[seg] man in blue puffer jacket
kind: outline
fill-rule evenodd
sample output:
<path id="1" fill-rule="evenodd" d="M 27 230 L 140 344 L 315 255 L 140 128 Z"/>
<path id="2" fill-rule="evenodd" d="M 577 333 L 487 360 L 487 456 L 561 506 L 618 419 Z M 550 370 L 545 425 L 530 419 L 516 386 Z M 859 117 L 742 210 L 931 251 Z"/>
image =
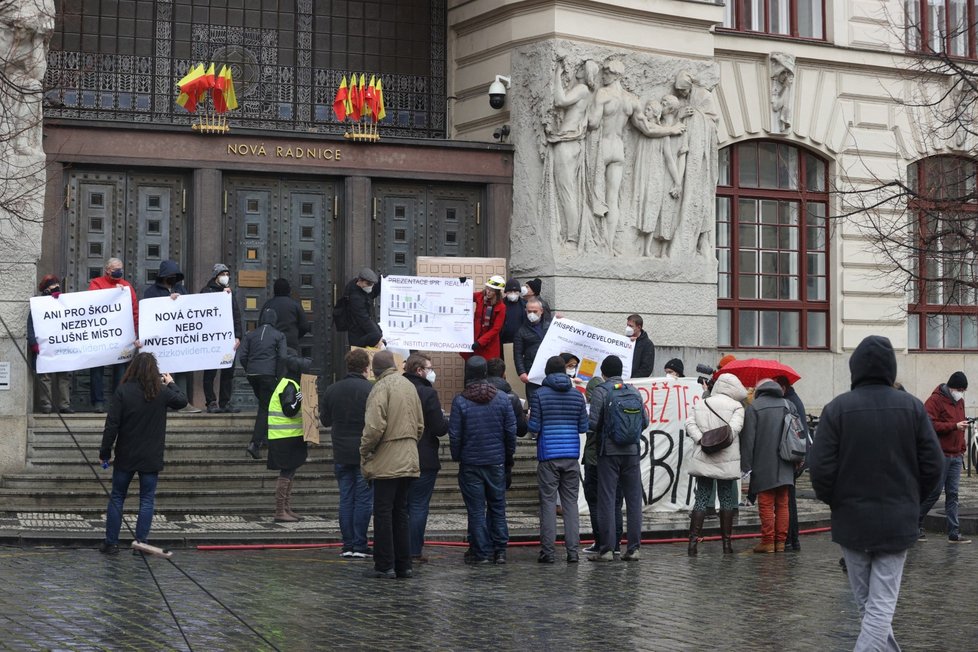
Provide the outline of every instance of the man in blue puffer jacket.
<path id="1" fill-rule="evenodd" d="M 558 493 L 563 510 L 565 545 L 568 563 L 577 563 L 579 559 L 579 528 L 578 491 L 580 483 L 580 433 L 588 431 L 588 417 L 584 396 L 574 388 L 566 370 L 566 363 L 561 356 L 548 358 L 545 368 L 546 376 L 541 387 L 531 397 L 528 430 L 537 433 L 538 479 L 540 502 L 540 531 L 541 547 L 538 563 L 554 563 L 556 530 L 556 501 Z"/>
<path id="2" fill-rule="evenodd" d="M 465 385 L 463 392 L 454 398 L 449 421 L 449 436 L 452 459 L 459 462 L 458 482 L 468 514 L 468 530 L 471 552 L 465 562 L 474 564 L 506 563 L 506 548 L 508 541 L 505 506 L 505 467 L 511 466 L 516 447 L 516 419 L 509 398 L 487 382 L 487 363 L 484 357 L 475 355 L 466 360 L 464 373 Z M 487 510 L 490 516 L 487 523 Z"/>

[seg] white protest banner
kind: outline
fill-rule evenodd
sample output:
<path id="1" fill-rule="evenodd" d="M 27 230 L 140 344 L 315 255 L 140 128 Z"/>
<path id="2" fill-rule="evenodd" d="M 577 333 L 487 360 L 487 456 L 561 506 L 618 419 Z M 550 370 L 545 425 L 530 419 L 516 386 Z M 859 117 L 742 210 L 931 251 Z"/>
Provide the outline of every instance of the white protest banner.
<path id="1" fill-rule="evenodd" d="M 693 449 L 692 440 L 686 436 L 685 421 L 692 414 L 693 406 L 701 400 L 702 388 L 694 378 L 673 379 L 664 377 L 636 379 L 628 382 L 638 390 L 642 398 L 650 423 L 642 436 L 640 447 L 643 496 L 646 511 L 657 511 L 668 512 L 691 509 L 694 501 L 694 478 L 688 474 L 688 459 Z M 583 514 L 589 512 L 581 491 L 580 508 Z"/>
<path id="2" fill-rule="evenodd" d="M 139 304 L 140 316 L 140 326 L 139 333 L 143 351 L 150 352 L 156 356 L 161 372 L 172 373 L 200 370 L 229 368 L 233 365 L 235 353 L 231 295 L 225 291 L 192 295 L 181 295 L 176 298 L 162 297 L 141 300 Z"/>
<path id="3" fill-rule="evenodd" d="M 578 357 L 580 361 L 577 377 L 585 381 L 600 373 L 600 363 L 609 355 L 614 355 L 622 359 L 623 371 L 622 378 L 630 378 L 634 344 L 628 337 L 564 318 L 554 318 L 541 343 L 528 376 L 530 382 L 541 384 L 545 376 L 544 372 L 547 359 L 565 352 L 570 353 Z"/>
<path id="4" fill-rule="evenodd" d="M 473 284 L 471 280 L 461 282 L 456 278 L 416 277 L 409 276 L 384 276 L 380 296 L 381 304 L 380 326 L 388 347 L 429 351 L 470 352 L 473 338 Z"/>
<path id="5" fill-rule="evenodd" d="M 126 362 L 134 355 L 135 334 L 132 311 L 132 295 L 128 286 L 121 289 L 106 289 L 61 294 L 57 299 L 48 296 L 30 298 L 30 308 L 39 350 L 36 368 L 38 373 L 65 372 Z"/>

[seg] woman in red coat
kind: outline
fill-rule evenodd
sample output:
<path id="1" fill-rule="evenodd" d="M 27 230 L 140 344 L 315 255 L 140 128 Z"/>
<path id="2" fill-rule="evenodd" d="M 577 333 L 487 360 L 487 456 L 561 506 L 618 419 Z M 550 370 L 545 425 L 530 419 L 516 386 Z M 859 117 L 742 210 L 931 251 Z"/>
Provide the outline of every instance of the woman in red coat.
<path id="1" fill-rule="evenodd" d="M 472 353 L 465 353 L 459 354 L 466 359 L 476 354 L 487 359 L 502 358 L 501 332 L 505 319 L 506 307 L 502 299 L 502 294 L 505 287 L 505 279 L 495 274 L 486 283 L 482 292 L 475 292 L 473 298 L 476 305 L 474 319 L 474 341 L 472 345 Z"/>

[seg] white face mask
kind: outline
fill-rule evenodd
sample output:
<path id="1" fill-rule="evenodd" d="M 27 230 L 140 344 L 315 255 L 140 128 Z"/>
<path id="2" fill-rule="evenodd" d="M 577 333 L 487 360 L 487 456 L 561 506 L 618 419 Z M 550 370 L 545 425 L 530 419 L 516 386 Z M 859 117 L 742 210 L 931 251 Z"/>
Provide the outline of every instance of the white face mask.
<path id="1" fill-rule="evenodd" d="M 426 372 L 425 378 L 429 383 L 433 384 L 436 379 L 436 374 L 432 369 L 428 369 Z"/>
<path id="2" fill-rule="evenodd" d="M 371 293 L 373 289 L 373 285 L 362 286 L 362 290 L 367 293 Z"/>
<path id="3" fill-rule="evenodd" d="M 516 302 L 520 297 L 520 293 L 518 292 L 510 292 L 506 294 L 506 299 L 511 302 Z"/>
<path id="4" fill-rule="evenodd" d="M 964 392 L 959 391 L 955 390 L 951 390 L 951 394 L 954 401 L 957 402 L 963 399 L 965 395 Z"/>
<path id="5" fill-rule="evenodd" d="M 575 376 L 577 372 L 577 367 L 567 367 L 565 370 L 567 375 L 571 377 Z"/>
<path id="6" fill-rule="evenodd" d="M 527 313 L 527 319 L 528 319 L 530 323 L 536 323 L 540 321 L 540 315 L 536 313 Z"/>
<path id="7" fill-rule="evenodd" d="M 677 379 L 678 378 L 678 374 L 670 370 L 666 371 L 666 376 L 673 379 Z"/>
<path id="8" fill-rule="evenodd" d="M 529 292 L 528 286 L 524 285 L 522 287 L 521 285 L 520 295 L 522 296 L 526 296 Z"/>
<path id="9" fill-rule="evenodd" d="M 634 328 L 631 326 L 627 326 L 624 332 L 627 337 L 632 337 L 634 334 Z"/>
<path id="10" fill-rule="evenodd" d="M 217 277 L 217 279 L 218 283 L 226 288 L 229 284 L 229 276 L 227 275 L 221 275 Z"/>

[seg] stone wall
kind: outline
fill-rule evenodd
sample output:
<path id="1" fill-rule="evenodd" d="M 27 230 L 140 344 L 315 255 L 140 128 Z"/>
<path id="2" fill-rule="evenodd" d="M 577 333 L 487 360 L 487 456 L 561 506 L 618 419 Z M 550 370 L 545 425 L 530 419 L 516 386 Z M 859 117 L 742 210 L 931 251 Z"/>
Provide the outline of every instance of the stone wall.
<path id="1" fill-rule="evenodd" d="M 52 0 L 16 0 L 0 3 L 0 150 L 0 314 L 6 327 L 0 330 L 0 362 L 10 363 L 10 389 L 0 392 L 0 419 L 4 424 L 0 431 L 0 470 L 22 467 L 25 460 L 31 377 L 21 353 L 26 349 L 27 298 L 34 293 L 42 231 L 45 173 L 45 156 L 41 143 L 41 120 L 42 80 L 45 72 L 47 45 L 54 27 L 54 8 Z"/>

